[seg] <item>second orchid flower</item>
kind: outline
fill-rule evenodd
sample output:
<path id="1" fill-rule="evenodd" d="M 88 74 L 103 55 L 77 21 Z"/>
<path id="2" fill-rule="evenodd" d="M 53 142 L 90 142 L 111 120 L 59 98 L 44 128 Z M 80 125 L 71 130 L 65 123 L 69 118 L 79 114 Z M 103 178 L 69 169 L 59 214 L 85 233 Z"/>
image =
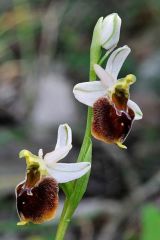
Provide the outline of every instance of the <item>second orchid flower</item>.
<path id="1" fill-rule="evenodd" d="M 96 138 L 102 141 L 109 143 L 116 143 L 119 147 L 126 148 L 126 147 L 123 143 L 127 136 L 131 128 L 133 120 L 138 120 L 142 118 L 142 113 L 140 109 L 137 104 L 130 99 L 129 89 L 130 85 L 136 81 L 136 77 L 131 74 L 123 78 L 117 80 L 117 77 L 122 66 L 126 58 L 130 52 L 130 48 L 126 46 L 119 48 L 112 53 L 107 62 L 105 70 L 97 64 L 94 65 L 94 70 L 101 81 L 86 82 L 77 84 L 74 88 L 73 91 L 76 99 L 88 106 L 93 107 L 92 135 Z"/>

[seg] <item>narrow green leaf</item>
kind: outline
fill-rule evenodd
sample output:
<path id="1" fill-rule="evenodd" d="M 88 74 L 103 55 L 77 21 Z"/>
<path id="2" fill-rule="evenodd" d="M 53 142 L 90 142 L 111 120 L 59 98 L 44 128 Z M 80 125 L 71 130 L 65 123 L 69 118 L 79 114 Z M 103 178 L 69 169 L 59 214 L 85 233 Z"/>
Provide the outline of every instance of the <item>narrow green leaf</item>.
<path id="1" fill-rule="evenodd" d="M 87 156 L 85 156 L 89 153 L 87 153 L 89 148 L 92 143 L 90 137 L 85 137 L 85 144 L 83 144 L 83 148 L 82 146 L 79 156 L 77 160 L 77 162 L 91 162 L 91 160 L 89 161 L 87 161 Z"/>
<path id="2" fill-rule="evenodd" d="M 69 201 L 71 204 L 72 211 L 74 212 L 74 211 L 77 207 L 85 192 L 87 187 L 88 181 L 90 174 L 90 172 L 88 173 L 82 177 L 78 179 L 75 181 L 74 190 L 69 199 Z M 88 149 L 84 158 L 82 161 L 91 162 L 92 158 L 92 143 L 90 139 L 90 143 Z"/>
<path id="3" fill-rule="evenodd" d="M 60 188 L 62 189 L 65 194 L 68 199 L 73 191 L 74 187 L 74 181 L 76 180 L 69 182 L 60 184 Z"/>
<path id="4" fill-rule="evenodd" d="M 70 190 L 69 188 L 69 193 L 67 188 L 63 191 L 66 191 L 66 199 L 65 201 L 63 210 L 61 215 L 60 222 L 58 226 L 58 228 L 56 236 L 56 240 L 60 240 L 64 239 L 65 233 L 70 221 L 71 221 L 72 216 L 84 194 L 86 190 L 90 173 L 88 173 L 79 179 L 74 181 L 75 182 L 74 187 L 74 191 L 73 189 L 72 194 L 70 194 Z M 90 143 L 85 155 L 84 159 L 81 159 L 84 161 L 91 162 L 92 158 L 92 143 L 90 139 L 89 138 L 89 143 Z M 84 146 L 88 146 L 88 142 L 87 145 Z"/>

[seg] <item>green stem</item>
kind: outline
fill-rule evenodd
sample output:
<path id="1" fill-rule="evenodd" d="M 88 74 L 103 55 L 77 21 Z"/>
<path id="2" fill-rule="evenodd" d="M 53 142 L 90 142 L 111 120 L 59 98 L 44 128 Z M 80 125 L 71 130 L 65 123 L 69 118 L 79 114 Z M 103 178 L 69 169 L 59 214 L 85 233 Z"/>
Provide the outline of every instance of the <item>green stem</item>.
<path id="1" fill-rule="evenodd" d="M 65 236 L 66 232 L 67 229 L 69 224 L 70 224 L 72 216 L 73 215 L 75 210 L 72 206 L 72 203 L 68 200 L 66 198 L 65 202 L 64 207 L 58 228 L 55 240 L 63 240 Z"/>
<path id="2" fill-rule="evenodd" d="M 86 149 L 88 146 L 89 141 L 90 143 L 91 134 L 91 130 L 92 118 L 93 112 L 91 107 L 88 107 L 87 118 L 86 128 L 84 137 L 83 141 L 79 155 L 78 160 L 79 162 L 83 157 L 84 153 L 85 154 L 87 149 Z M 89 81 L 93 81 L 96 80 L 96 76 L 93 66 L 95 62 L 94 61 L 90 61 L 90 68 Z M 91 44 L 90 59 L 92 59 L 92 46 Z"/>
<path id="3" fill-rule="evenodd" d="M 63 240 L 65 236 L 66 231 L 71 220 L 72 216 L 74 212 L 74 210 L 71 206 L 72 202 L 71 204 L 68 199 L 66 199 L 64 205 L 64 206 L 60 220 L 58 227 L 56 236 L 55 240 Z M 88 144 L 90 140 L 91 136 L 91 131 L 92 113 L 92 108 L 88 107 L 87 121 L 85 133 L 83 141 L 79 155 L 78 160 L 79 162 L 82 159 L 86 152 Z"/>
<path id="4" fill-rule="evenodd" d="M 104 61 L 105 61 L 109 54 L 107 51 L 106 54 L 100 59 L 99 64 L 100 65 L 102 65 Z"/>
<path id="5" fill-rule="evenodd" d="M 69 218 L 66 218 L 66 212 L 69 204 L 69 200 L 67 199 L 66 198 L 64 205 L 60 220 L 57 231 L 57 233 L 55 238 L 56 240 L 60 240 L 64 239 L 65 234 L 68 227 L 70 221 L 66 220 Z"/>
<path id="6" fill-rule="evenodd" d="M 100 26 L 102 19 L 100 18 L 97 23 L 94 30 L 93 35 L 90 52 L 90 68 L 89 81 L 93 81 L 96 80 L 96 75 L 93 67 L 95 63 L 98 63 L 101 53 L 101 47 L 99 44 L 99 32 Z M 68 201 L 70 200 L 66 198 L 63 210 L 59 224 L 56 235 L 55 240 L 63 240 L 65 236 L 66 231 L 71 220 L 72 216 L 74 213 L 75 209 L 72 205 L 72 202 Z M 88 146 L 91 140 L 91 134 L 92 114 L 93 116 L 92 108 L 88 106 L 87 121 L 86 128 L 84 137 L 83 141 L 78 158 L 78 162 L 82 161 L 82 160 L 86 153 L 88 148 Z"/>
<path id="7" fill-rule="evenodd" d="M 105 53 L 105 54 L 100 60 L 98 64 L 100 65 L 104 64 L 103 63 L 109 55 L 113 50 L 115 47 L 112 47 L 112 48 Z"/>

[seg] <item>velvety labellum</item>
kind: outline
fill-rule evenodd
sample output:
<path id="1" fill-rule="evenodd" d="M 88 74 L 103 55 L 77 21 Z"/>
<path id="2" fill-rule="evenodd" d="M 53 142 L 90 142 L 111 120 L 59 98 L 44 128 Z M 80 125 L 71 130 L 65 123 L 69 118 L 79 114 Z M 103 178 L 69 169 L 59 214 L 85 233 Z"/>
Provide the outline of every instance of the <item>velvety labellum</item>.
<path id="1" fill-rule="evenodd" d="M 134 111 L 127 107 L 126 110 L 117 108 L 114 102 L 110 101 L 105 97 L 102 97 L 95 102 L 93 108 L 93 114 L 92 131 L 92 135 L 96 138 L 100 140 L 108 143 L 112 143 L 123 142 L 127 136 L 131 128 L 134 117 Z"/>
<path id="2" fill-rule="evenodd" d="M 58 205 L 58 185 L 55 179 L 54 179 L 50 177 L 43 177 L 40 179 L 38 179 L 38 175 L 35 174 L 31 171 L 31 172 L 27 174 L 27 179 L 23 182 L 18 185 L 16 189 L 17 203 L 17 210 L 21 221 L 30 222 L 38 224 L 51 220 L 55 215 Z M 35 178 L 32 176 L 35 175 Z M 35 182 L 35 179 L 38 180 Z M 32 183 L 33 178 L 34 179 L 34 180 Z"/>

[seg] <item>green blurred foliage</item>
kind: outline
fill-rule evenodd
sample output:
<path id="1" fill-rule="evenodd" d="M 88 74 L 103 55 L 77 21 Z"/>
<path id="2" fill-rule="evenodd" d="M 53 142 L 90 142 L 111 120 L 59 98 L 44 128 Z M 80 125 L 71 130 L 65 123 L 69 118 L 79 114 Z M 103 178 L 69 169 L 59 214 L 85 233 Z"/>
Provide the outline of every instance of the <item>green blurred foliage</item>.
<path id="1" fill-rule="evenodd" d="M 142 224 L 142 234 L 141 232 L 140 240 L 159 240 L 160 238 L 160 209 L 156 207 L 153 205 L 147 205 L 142 208 L 141 220 Z"/>

